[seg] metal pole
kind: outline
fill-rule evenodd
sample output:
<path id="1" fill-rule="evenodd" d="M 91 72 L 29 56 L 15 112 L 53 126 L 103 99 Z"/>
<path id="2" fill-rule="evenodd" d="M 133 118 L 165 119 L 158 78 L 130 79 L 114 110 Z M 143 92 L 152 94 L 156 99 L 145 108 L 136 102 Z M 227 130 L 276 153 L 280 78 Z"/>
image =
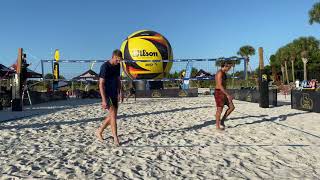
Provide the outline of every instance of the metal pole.
<path id="1" fill-rule="evenodd" d="M 52 66 L 52 76 L 54 76 L 54 60 L 51 60 Z M 52 89 L 51 87 L 52 91 L 54 91 L 54 80 L 51 80 Z M 54 79 L 53 77 L 52 79 Z"/>
<path id="2" fill-rule="evenodd" d="M 16 67 L 16 73 L 14 77 L 12 89 L 12 111 L 22 111 L 22 105 L 23 101 L 22 96 L 22 91 L 21 74 L 21 70 L 23 54 L 23 50 L 24 49 L 20 48 L 18 50 L 18 55 Z"/>
<path id="3" fill-rule="evenodd" d="M 42 76 L 43 78 L 42 79 L 44 80 L 44 71 L 43 60 L 41 60 L 41 66 Z"/>

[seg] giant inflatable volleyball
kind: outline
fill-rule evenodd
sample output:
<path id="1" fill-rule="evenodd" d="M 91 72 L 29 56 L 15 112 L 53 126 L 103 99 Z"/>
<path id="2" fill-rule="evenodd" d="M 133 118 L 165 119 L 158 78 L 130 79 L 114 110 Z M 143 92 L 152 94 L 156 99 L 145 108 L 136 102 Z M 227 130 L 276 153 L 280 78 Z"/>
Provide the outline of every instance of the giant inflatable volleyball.
<path id="1" fill-rule="evenodd" d="M 156 60 L 173 60 L 173 55 L 171 46 L 169 42 L 165 37 L 158 33 L 153 31 L 146 30 L 142 30 L 136 32 L 132 34 L 122 43 L 121 48 L 122 53 L 125 60 L 133 60 L 131 61 L 123 62 L 122 67 L 125 73 L 132 79 L 160 79 L 166 77 L 170 70 L 172 66 L 172 62 L 153 61 Z"/>

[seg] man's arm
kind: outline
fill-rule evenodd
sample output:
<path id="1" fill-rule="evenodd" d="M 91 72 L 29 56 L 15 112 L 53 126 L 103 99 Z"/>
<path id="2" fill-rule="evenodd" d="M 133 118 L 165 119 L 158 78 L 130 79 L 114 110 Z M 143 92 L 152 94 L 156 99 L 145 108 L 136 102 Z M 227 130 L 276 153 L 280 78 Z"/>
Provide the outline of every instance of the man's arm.
<path id="1" fill-rule="evenodd" d="M 120 83 L 122 83 L 120 79 L 120 77 L 118 77 L 118 90 L 117 88 L 118 92 L 119 97 L 120 97 L 122 92 L 121 91 L 122 84 Z"/>
<path id="2" fill-rule="evenodd" d="M 106 99 L 105 88 L 105 79 L 101 78 L 99 80 L 99 86 L 100 94 L 102 98 L 102 102 L 106 103 Z"/>

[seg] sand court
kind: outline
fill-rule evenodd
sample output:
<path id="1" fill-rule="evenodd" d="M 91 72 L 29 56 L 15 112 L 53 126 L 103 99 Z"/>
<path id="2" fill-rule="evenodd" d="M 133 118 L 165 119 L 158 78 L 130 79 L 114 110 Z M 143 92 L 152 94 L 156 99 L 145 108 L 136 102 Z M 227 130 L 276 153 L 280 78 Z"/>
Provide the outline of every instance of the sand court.
<path id="1" fill-rule="evenodd" d="M 264 109 L 260 108 L 258 104 L 239 101 L 235 101 L 236 110 L 226 123 L 227 127 L 225 132 L 216 132 L 215 127 L 215 104 L 213 96 L 202 96 L 193 98 L 179 98 L 139 99 L 135 102 L 131 99 L 127 103 L 120 104 L 118 126 L 118 130 L 121 147 L 114 147 L 110 131 L 106 130 L 105 143 L 99 143 L 94 135 L 95 130 L 100 124 L 106 113 L 100 107 L 100 101 L 88 101 L 78 105 L 77 102 L 60 101 L 55 104 L 61 108 L 50 112 L 37 114 L 0 124 L 0 142 L 0 171 L 2 178 L 60 178 L 64 179 L 123 178 L 163 179 L 174 178 L 220 179 L 291 178 L 316 178 L 320 176 L 320 127 L 318 114 L 293 109 L 285 103 L 280 107 Z M 280 101 L 287 102 L 289 98 L 285 99 L 280 97 Z"/>

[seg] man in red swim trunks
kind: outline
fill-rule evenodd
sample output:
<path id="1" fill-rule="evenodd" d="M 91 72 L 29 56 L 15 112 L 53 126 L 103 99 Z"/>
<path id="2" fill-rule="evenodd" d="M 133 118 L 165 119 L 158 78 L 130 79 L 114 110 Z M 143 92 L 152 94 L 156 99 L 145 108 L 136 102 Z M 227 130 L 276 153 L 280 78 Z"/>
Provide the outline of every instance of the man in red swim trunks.
<path id="1" fill-rule="evenodd" d="M 232 66 L 231 62 L 223 62 L 221 65 L 221 69 L 219 70 L 215 76 L 216 85 L 214 94 L 217 108 L 216 115 L 216 129 L 219 130 L 224 130 L 225 126 L 224 122 L 226 119 L 231 113 L 235 108 L 233 103 L 232 101 L 233 97 L 226 91 L 226 80 L 227 78 L 226 73 L 230 70 Z M 223 109 L 224 105 L 225 105 L 229 106 L 225 113 L 221 120 L 221 116 Z"/>

